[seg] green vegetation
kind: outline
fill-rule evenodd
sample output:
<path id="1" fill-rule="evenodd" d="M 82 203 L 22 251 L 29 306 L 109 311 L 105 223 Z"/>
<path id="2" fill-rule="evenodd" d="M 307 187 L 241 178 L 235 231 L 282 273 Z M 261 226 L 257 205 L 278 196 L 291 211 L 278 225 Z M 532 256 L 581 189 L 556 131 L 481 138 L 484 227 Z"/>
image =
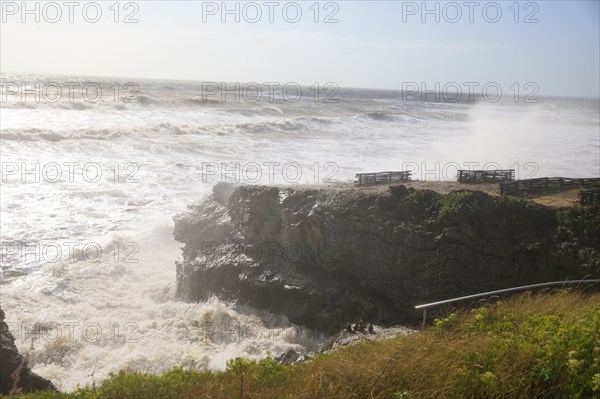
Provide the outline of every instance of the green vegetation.
<path id="1" fill-rule="evenodd" d="M 481 193 L 467 190 L 463 190 L 461 191 L 454 191 L 444 196 L 441 200 L 441 205 L 437 217 L 437 222 L 457 222 L 461 220 L 471 218 L 481 211 Z"/>
<path id="2" fill-rule="evenodd" d="M 496 208 L 495 217 L 495 223 L 501 226 L 509 225 L 516 226 L 526 223 L 530 223 L 535 226 L 544 227 L 553 227 L 556 223 L 556 216 L 554 211 L 538 203 L 528 199 L 513 196 L 494 197 L 493 202 Z"/>
<path id="3" fill-rule="evenodd" d="M 354 345 L 331 353 L 321 354 L 300 365 L 284 366 L 271 359 L 256 361 L 237 359 L 228 362 L 227 369 L 221 372 L 202 372 L 173 369 L 160 376 L 119 372 L 94 389 L 88 388 L 72 393 L 39 393 L 21 396 L 34 399 L 71 398 L 149 399 L 158 398 L 336 398 L 518 398 L 600 398 L 600 294 L 560 290 L 533 294 L 522 294 L 502 302 L 488 303 L 474 310 L 456 309 L 420 332 L 409 336 Z"/>
<path id="4" fill-rule="evenodd" d="M 600 240 L 600 207 L 596 206 L 577 206 L 557 213 L 558 223 L 569 228 L 578 236 L 582 237 L 587 241 L 592 242 Z"/>
<path id="5" fill-rule="evenodd" d="M 462 190 L 453 191 L 447 194 L 440 194 L 431 190 L 408 190 L 408 194 L 400 196 L 394 192 L 401 191 L 397 189 L 391 193 L 411 206 L 410 211 L 414 214 L 423 215 L 440 224 L 452 224 L 470 222 L 478 224 L 485 223 L 500 227 L 505 227 L 529 225 L 536 228 L 553 228 L 556 224 L 556 217 L 554 211 L 540 204 L 528 199 L 513 196 L 493 197 L 480 191 Z M 414 212 L 414 207 L 418 207 L 418 212 Z"/>
<path id="6" fill-rule="evenodd" d="M 458 223 L 465 220 L 474 219 L 480 220 L 485 219 L 497 226 L 517 226 L 525 224 L 540 227 L 550 227 L 555 225 L 556 219 L 553 211 L 540 204 L 528 199 L 513 196 L 493 197 L 483 193 L 475 191 L 462 190 L 452 192 L 442 197 L 436 220 L 441 223 L 445 222 Z"/>
<path id="7" fill-rule="evenodd" d="M 439 213 L 440 201 L 443 195 L 436 192 L 432 190 L 413 190 L 406 196 L 406 200 L 411 203 L 416 204 L 424 208 L 427 213 L 434 214 Z"/>

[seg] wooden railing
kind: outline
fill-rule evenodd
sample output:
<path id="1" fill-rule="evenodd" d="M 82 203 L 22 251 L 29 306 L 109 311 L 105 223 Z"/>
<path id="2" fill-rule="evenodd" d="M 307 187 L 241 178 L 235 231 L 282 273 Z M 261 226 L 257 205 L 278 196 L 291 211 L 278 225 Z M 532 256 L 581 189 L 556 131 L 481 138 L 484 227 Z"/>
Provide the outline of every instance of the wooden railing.
<path id="1" fill-rule="evenodd" d="M 458 182 L 467 183 L 499 182 L 509 182 L 514 180 L 515 176 L 515 169 L 510 169 L 508 170 L 458 170 L 457 175 Z"/>
<path id="2" fill-rule="evenodd" d="M 356 179 L 355 184 L 360 185 L 367 185 L 382 184 L 398 182 L 406 182 L 411 180 L 411 171 L 385 171 L 387 172 L 367 173 L 362 173 L 356 174 Z"/>
<path id="3" fill-rule="evenodd" d="M 553 190 L 575 188 L 588 186 L 596 184 L 600 184 L 600 178 L 575 178 L 553 177 L 545 177 L 543 178 L 537 178 L 533 179 L 519 180 L 512 182 L 500 183 L 500 190 L 502 195 L 517 195 L 527 193 L 541 193 Z"/>
<path id="4" fill-rule="evenodd" d="M 595 189 L 591 190 L 585 190 L 580 192 L 579 195 L 580 204 L 583 205 L 589 206 L 590 205 L 600 205 L 600 189 Z"/>

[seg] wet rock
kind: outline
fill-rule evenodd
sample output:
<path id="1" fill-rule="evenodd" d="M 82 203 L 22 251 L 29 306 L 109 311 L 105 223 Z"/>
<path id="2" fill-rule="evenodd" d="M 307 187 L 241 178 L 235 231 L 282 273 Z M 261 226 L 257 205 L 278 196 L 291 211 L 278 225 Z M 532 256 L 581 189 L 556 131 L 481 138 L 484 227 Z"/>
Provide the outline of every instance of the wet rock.
<path id="1" fill-rule="evenodd" d="M 4 320 L 5 314 L 0 307 L 0 394 L 9 394 L 15 386 L 19 392 L 31 392 L 48 389 L 55 390 L 55 388 L 51 382 L 33 373 L 27 365 L 26 359 L 19 353 L 15 344 L 15 340 Z M 18 376 L 18 381 L 16 384 L 12 376 Z"/>
<path id="2" fill-rule="evenodd" d="M 575 242 L 566 245 L 554 236 L 557 232 L 556 215 L 548 209 L 510 211 L 499 207 L 491 196 L 476 191 L 472 199 L 478 204 L 477 212 L 456 215 L 442 223 L 431 215 L 432 204 L 440 194 L 424 191 L 422 203 L 415 202 L 407 190 L 399 188 L 390 193 L 351 189 L 221 185 L 216 186 L 212 195 L 175 218 L 175 240 L 184 243 L 182 258 L 177 262 L 177 297 L 187 301 L 203 301 L 213 296 L 285 315 L 290 321 L 331 335 L 343 330 L 349 320 L 364 320 L 385 326 L 418 322 L 421 314 L 413 309 L 417 304 L 521 285 L 583 277 L 596 260 L 578 256 L 579 245 Z"/>

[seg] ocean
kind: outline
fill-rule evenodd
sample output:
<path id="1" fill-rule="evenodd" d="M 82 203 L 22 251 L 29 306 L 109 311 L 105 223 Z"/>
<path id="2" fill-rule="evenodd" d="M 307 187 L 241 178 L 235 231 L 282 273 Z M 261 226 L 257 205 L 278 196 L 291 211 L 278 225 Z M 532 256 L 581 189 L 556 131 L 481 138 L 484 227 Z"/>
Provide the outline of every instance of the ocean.
<path id="1" fill-rule="evenodd" d="M 210 192 L 213 184 L 221 181 L 256 184 L 315 184 L 353 181 L 355 173 L 394 170 L 412 170 L 414 180 L 454 180 L 457 169 L 512 168 L 519 179 L 545 176 L 600 177 L 599 141 L 600 115 L 598 99 L 517 96 L 505 87 L 500 98 L 409 93 L 396 90 L 348 89 L 326 82 L 302 87 L 293 82 L 224 83 L 218 82 L 193 82 L 96 77 L 1 74 L 0 110 L 2 179 L 0 300 L 20 352 L 29 355 L 33 371 L 52 381 L 61 391 L 96 382 L 121 369 L 157 373 L 173 367 L 223 369 L 227 360 L 240 356 L 255 358 L 280 354 L 288 349 L 315 350 L 323 338 L 322 333 L 295 326 L 281 316 L 215 299 L 199 304 L 178 302 L 174 297 L 175 265 L 182 245 L 172 240 L 173 217 Z"/>

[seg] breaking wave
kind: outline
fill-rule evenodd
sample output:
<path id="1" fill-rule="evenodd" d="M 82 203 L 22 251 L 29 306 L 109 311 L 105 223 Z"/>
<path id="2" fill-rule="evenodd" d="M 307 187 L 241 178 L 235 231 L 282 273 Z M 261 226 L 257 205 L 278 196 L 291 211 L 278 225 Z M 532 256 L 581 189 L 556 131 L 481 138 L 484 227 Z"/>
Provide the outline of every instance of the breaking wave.
<path id="1" fill-rule="evenodd" d="M 80 162 L 73 180 L 25 182 L 16 173 L 2 186 L 2 236 L 20 244 L 38 241 L 98 241 L 104 254 L 99 263 L 86 261 L 78 251 L 74 262 L 20 261 L 17 255 L 5 257 L 1 269 L 2 306 L 10 323 L 49 323 L 49 339 L 36 342 L 31 357 L 34 371 L 52 380 L 61 390 L 91 383 L 90 373 L 95 372 L 96 382 L 119 369 L 157 373 L 173 366 L 193 368 L 223 368 L 227 359 L 239 356 L 258 357 L 316 345 L 320 337 L 311 334 L 288 340 L 285 333 L 295 328 L 278 316 L 213 299 L 204 303 L 181 303 L 174 299 L 175 263 L 181 250 L 172 238 L 172 216 L 184 210 L 187 204 L 209 193 L 213 182 L 226 180 L 245 183 L 243 171 L 246 164 L 293 164 L 300 167 L 298 180 L 285 180 L 280 167 L 274 169 L 273 177 L 263 168 L 260 183 L 319 184 L 326 178 L 349 182 L 357 172 L 400 169 L 408 161 L 429 173 L 440 162 L 498 162 L 502 168 L 522 167 L 525 162 L 535 162 L 541 175 L 596 176 L 600 167 L 596 148 L 600 123 L 597 100 L 548 98 L 543 104 L 517 107 L 504 104 L 454 104 L 408 101 L 398 92 L 372 90 L 340 89 L 338 102 L 327 104 L 305 100 L 296 102 L 223 103 L 217 99 L 203 97 L 200 82 L 143 81 L 134 97 L 138 102 L 115 102 L 109 97 L 95 103 L 60 101 L 55 103 L 3 102 L 0 116 L 2 161 L 21 167 L 24 162 L 30 175 L 34 164 Z M 57 326 L 72 323 L 96 323 L 104 333 L 97 339 L 81 339 L 81 329 L 76 342 L 57 335 Z M 132 241 L 139 244 L 138 263 L 113 262 L 112 244 L 122 245 Z M 84 162 L 97 163 L 106 174 L 92 182 L 81 177 Z M 32 342 L 25 328 L 16 335 L 19 351 L 28 352 Z M 246 339 L 229 340 L 236 326 L 248 326 Z M 137 165 L 136 183 L 125 183 L 129 165 Z M 207 161 L 215 168 L 209 176 L 205 173 Z M 61 77 L 68 81 L 84 81 L 83 77 Z M 220 325 L 217 336 L 206 334 Z M 257 336 L 257 327 L 267 335 Z M 31 81 L 43 78 L 26 76 Z M 115 324 L 119 330 L 115 341 Z"/>

